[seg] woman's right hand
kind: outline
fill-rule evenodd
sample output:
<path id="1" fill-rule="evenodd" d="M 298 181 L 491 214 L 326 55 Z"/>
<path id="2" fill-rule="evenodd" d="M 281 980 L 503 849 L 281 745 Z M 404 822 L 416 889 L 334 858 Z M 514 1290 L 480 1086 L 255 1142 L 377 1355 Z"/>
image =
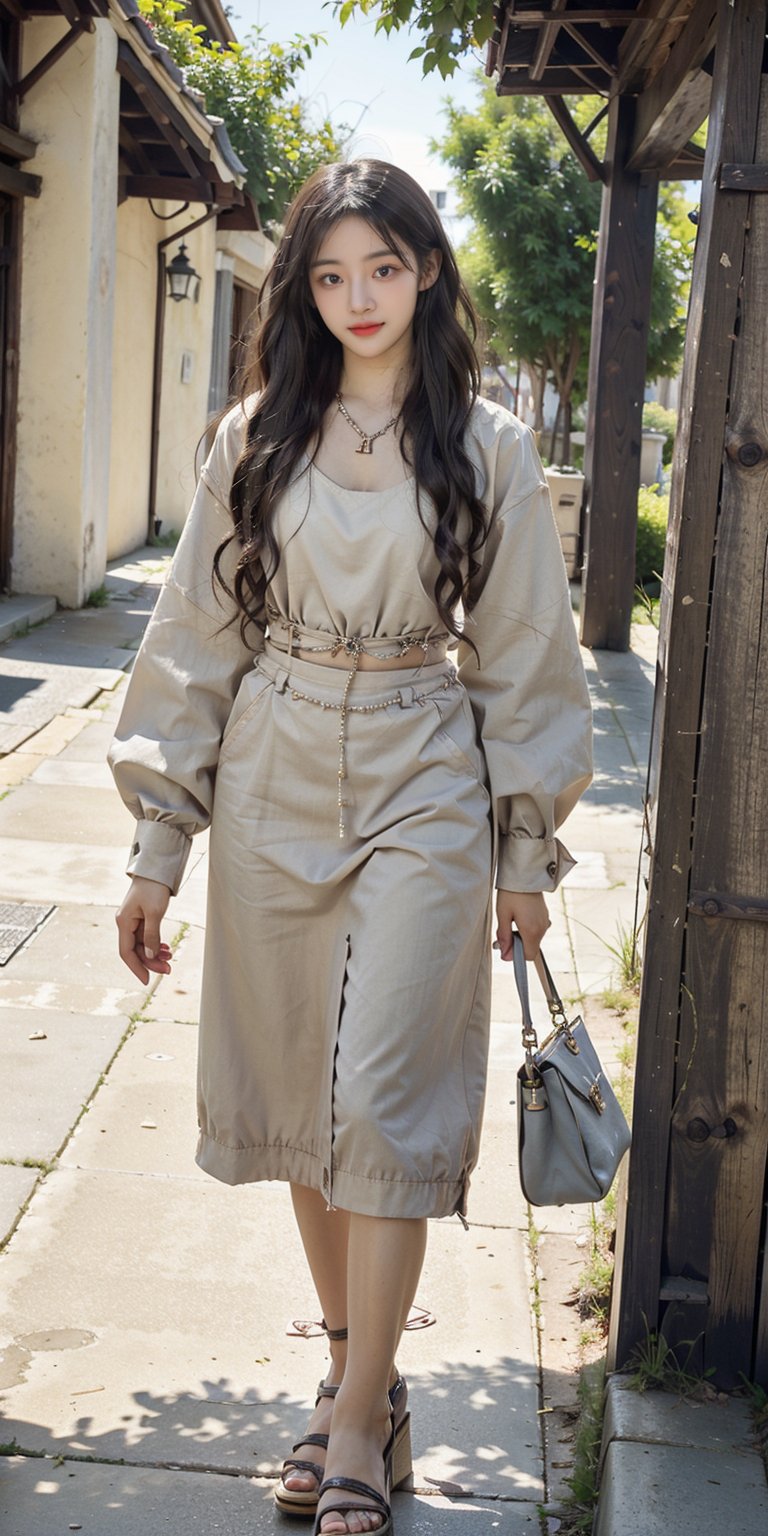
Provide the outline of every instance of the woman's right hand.
<path id="1" fill-rule="evenodd" d="M 119 938 L 119 952 L 122 959 L 135 976 L 146 986 L 149 981 L 151 972 L 158 974 L 171 974 L 171 949 L 160 938 L 160 923 L 165 914 L 172 891 L 164 884 L 144 877 L 132 876 L 130 888 L 116 916 Z"/>

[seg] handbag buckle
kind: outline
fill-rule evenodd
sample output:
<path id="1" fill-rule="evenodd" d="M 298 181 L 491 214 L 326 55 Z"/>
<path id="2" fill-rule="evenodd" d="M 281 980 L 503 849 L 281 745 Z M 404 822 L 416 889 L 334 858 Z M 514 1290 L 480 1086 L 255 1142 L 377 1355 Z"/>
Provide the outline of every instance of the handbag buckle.
<path id="1" fill-rule="evenodd" d="M 603 1113 L 605 1109 L 605 1102 L 597 1080 L 592 1085 L 589 1091 L 589 1098 L 599 1115 Z"/>
<path id="2" fill-rule="evenodd" d="M 541 1079 L 530 1057 L 529 1057 L 526 1064 L 527 1076 L 524 1082 L 524 1086 L 531 1094 L 530 1101 L 525 1104 L 525 1112 L 542 1112 L 547 1108 L 547 1104 L 539 1101 L 537 1096 L 541 1086 Z"/>

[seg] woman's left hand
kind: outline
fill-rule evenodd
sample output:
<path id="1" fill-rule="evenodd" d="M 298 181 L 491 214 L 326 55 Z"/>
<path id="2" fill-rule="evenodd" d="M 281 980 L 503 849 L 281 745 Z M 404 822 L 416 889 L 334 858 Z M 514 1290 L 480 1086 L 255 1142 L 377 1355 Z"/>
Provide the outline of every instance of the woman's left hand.
<path id="1" fill-rule="evenodd" d="M 520 893 L 497 890 L 497 939 L 502 960 L 511 960 L 513 952 L 512 931 L 513 924 L 522 937 L 526 960 L 533 961 L 538 954 L 541 943 L 547 930 L 551 926 L 546 903 L 542 893 Z"/>

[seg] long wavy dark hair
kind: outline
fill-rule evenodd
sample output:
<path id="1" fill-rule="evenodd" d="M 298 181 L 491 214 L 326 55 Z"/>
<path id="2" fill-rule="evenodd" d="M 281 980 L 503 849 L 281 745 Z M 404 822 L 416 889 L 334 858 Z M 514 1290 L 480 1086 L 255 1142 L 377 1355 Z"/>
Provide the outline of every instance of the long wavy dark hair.
<path id="1" fill-rule="evenodd" d="M 363 159 L 321 167 L 305 184 L 290 207 L 272 267 L 260 291 L 252 352 L 243 375 L 242 402 L 257 394 L 243 450 L 234 472 L 230 501 L 234 529 L 215 551 L 214 576 L 240 609 L 243 636 L 250 621 L 263 625 L 265 591 L 281 560 L 273 526 L 275 509 L 309 444 L 320 442 L 324 418 L 340 387 L 343 354 L 340 342 L 329 332 L 311 300 L 310 266 L 327 234 L 346 216 L 362 217 L 406 266 L 413 268 L 412 252 L 421 277 L 430 252 L 439 250 L 442 260 L 438 278 L 418 295 L 413 324 L 412 361 L 399 421 L 404 457 L 415 478 L 419 516 L 432 537 L 439 565 L 434 594 L 441 621 L 454 637 L 460 634 L 453 611 L 479 568 L 475 556 L 487 533 L 487 513 L 477 495 L 473 466 L 464 447 L 464 435 L 479 388 L 479 368 L 474 347 L 478 324 L 444 229 L 425 191 L 406 173 L 385 161 Z M 241 545 L 231 588 L 221 571 L 221 556 L 234 539 Z M 420 490 L 435 504 L 430 521 L 423 515 Z"/>

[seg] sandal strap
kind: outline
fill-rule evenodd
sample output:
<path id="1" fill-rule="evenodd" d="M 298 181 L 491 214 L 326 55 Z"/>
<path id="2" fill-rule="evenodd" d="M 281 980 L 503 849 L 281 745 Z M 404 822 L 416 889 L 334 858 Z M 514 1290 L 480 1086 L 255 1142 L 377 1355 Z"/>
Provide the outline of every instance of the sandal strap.
<path id="1" fill-rule="evenodd" d="M 377 1507 L 373 1513 L 383 1512 L 385 1516 L 390 1517 L 391 1513 L 389 1504 L 385 1497 L 372 1487 L 359 1480 L 342 1476 L 338 1476 L 327 1479 L 322 1482 L 318 1491 L 318 1500 L 330 1489 L 341 1489 L 364 1496 L 372 1500 Z M 341 1513 L 368 1507 L 355 1505 L 334 1503 L 327 1506 L 329 1510 L 333 1509 Z"/>
<path id="2" fill-rule="evenodd" d="M 312 1474 L 317 1480 L 319 1484 L 322 1480 L 324 1469 L 316 1463 L 292 1456 L 284 1460 L 281 1472 L 281 1480 L 284 1481 L 285 1476 L 291 1469 Z M 299 1492 L 311 1490 L 295 1490 Z"/>
<path id="3" fill-rule="evenodd" d="M 303 1445 L 314 1445 L 327 1451 L 328 1447 L 329 1437 L 327 1434 L 315 1433 L 308 1433 L 298 1442 L 294 1444 L 292 1448 L 294 1453 Z"/>
<path id="4" fill-rule="evenodd" d="M 315 1407 L 322 1398 L 335 1398 L 339 1389 L 339 1385 L 327 1385 L 323 1380 L 318 1384 Z"/>
<path id="5" fill-rule="evenodd" d="M 328 1339 L 334 1341 L 344 1341 L 348 1339 L 348 1331 L 347 1327 L 339 1329 L 330 1329 L 327 1325 L 324 1318 L 322 1319 L 321 1326 Z"/>

